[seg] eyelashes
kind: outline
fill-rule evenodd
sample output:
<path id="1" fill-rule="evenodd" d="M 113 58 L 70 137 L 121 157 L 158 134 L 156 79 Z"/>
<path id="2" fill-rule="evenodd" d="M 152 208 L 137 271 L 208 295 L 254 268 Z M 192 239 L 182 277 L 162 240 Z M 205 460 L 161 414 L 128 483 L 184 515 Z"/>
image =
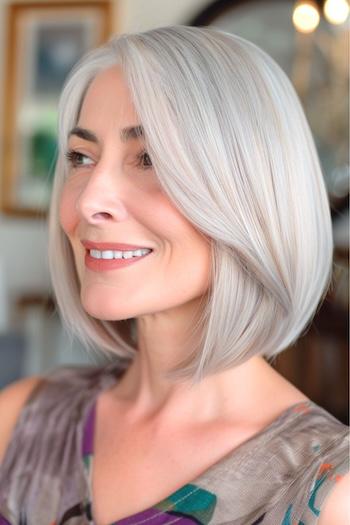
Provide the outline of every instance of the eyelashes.
<path id="1" fill-rule="evenodd" d="M 92 164 L 83 162 L 86 159 L 93 163 L 92 159 L 87 155 L 75 150 L 70 149 L 64 155 L 68 163 L 71 168 L 78 168 L 81 166 L 88 166 Z M 137 154 L 137 162 L 136 166 L 143 170 L 151 169 L 153 166 L 149 155 L 146 150 L 143 150 Z"/>
<path id="2" fill-rule="evenodd" d="M 73 150 L 69 150 L 65 153 L 65 157 L 69 165 L 73 168 L 83 165 L 82 160 L 85 158 L 90 159 L 87 156 L 77 151 Z"/>
<path id="3" fill-rule="evenodd" d="M 149 169 L 153 167 L 153 165 L 149 155 L 146 150 L 142 150 L 137 156 L 139 162 L 138 163 L 138 167 L 140 167 L 143 169 Z M 141 160 L 146 158 L 148 163 L 146 164 L 142 164 Z"/>

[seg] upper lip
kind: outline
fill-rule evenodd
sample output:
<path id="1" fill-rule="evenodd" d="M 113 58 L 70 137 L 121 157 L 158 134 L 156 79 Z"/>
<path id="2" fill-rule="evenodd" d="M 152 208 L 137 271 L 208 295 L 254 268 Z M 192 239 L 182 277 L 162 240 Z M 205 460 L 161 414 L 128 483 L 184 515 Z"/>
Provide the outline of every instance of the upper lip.
<path id="1" fill-rule="evenodd" d="M 84 247 L 89 250 L 94 249 L 101 251 L 106 250 L 135 250 L 139 249 L 146 248 L 145 246 L 140 246 L 132 245 L 124 243 L 99 242 L 95 242 L 86 240 L 82 240 L 81 242 Z"/>

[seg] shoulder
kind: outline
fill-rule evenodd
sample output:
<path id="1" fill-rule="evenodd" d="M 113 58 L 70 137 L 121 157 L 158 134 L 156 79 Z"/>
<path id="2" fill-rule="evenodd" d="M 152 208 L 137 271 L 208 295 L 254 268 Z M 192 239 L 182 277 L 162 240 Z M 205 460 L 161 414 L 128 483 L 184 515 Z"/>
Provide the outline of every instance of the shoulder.
<path id="1" fill-rule="evenodd" d="M 47 371 L 41 376 L 35 376 L 22 379 L 11 384 L 0 392 L 0 464 L 3 464 L 5 453 L 15 454 L 19 441 L 22 447 L 30 446 L 29 435 L 39 448 L 47 440 L 50 429 L 54 427 L 54 423 L 59 417 L 60 427 L 68 429 L 70 425 L 74 426 L 79 422 L 86 406 L 96 393 L 116 380 L 119 368 L 116 363 L 104 365 L 83 365 L 77 364 L 59 365 Z"/>
<path id="2" fill-rule="evenodd" d="M 343 477 L 339 478 L 334 486 L 327 496 L 322 507 L 318 524 L 321 525 L 349 525 L 350 521 L 350 501 L 349 497 L 350 491 L 350 472 L 347 472 Z"/>
<path id="3" fill-rule="evenodd" d="M 349 471 L 349 428 L 324 409 L 312 402 L 305 402 L 290 408 L 256 437 L 239 447 L 232 459 L 232 465 L 226 461 L 225 470 L 217 473 L 225 487 L 230 486 L 230 493 L 222 496 L 229 506 L 233 504 L 232 493 L 239 493 L 242 506 L 251 511 L 253 507 L 256 514 L 249 514 L 250 522 L 260 517 L 262 509 L 266 510 L 266 522 L 275 522 L 277 517 L 281 523 L 304 523 L 310 525 L 316 524 L 322 514 L 327 512 L 325 519 L 320 525 L 338 525 L 336 521 L 327 521 L 327 514 L 333 512 L 334 505 L 333 501 L 343 497 L 346 487 L 339 485 L 332 499 L 332 493 L 339 481 L 343 479 Z M 341 495 L 337 495 L 340 488 L 344 488 Z M 218 493 L 223 490 L 218 486 Z M 328 505 L 332 506 L 327 510 Z"/>
<path id="4" fill-rule="evenodd" d="M 313 409 L 306 415 L 304 427 L 298 437 L 297 446 L 302 453 L 296 471 L 295 482 L 291 485 L 289 494 L 293 496 L 293 504 L 289 509 L 292 517 L 304 523 L 316 523 L 322 525 L 344 525 L 349 523 L 350 507 L 345 498 L 345 494 L 349 487 L 349 427 L 342 423 L 324 409 L 314 404 Z"/>
<path id="5" fill-rule="evenodd" d="M 37 376 L 31 376 L 33 377 L 24 378 L 12 383 L 0 391 L 0 419 L 1 423 L 0 434 L 0 464 L 4 456 L 14 428 L 23 407 L 28 399 L 45 380 L 43 377 Z"/>

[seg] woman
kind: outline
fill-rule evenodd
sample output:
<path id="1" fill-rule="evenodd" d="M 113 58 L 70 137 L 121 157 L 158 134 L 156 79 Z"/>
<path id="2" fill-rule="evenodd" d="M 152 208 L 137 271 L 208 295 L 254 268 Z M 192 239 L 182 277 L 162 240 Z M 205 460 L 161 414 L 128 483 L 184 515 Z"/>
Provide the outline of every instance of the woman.
<path id="1" fill-rule="evenodd" d="M 2 523 L 71 524 L 201 523 L 258 524 L 330 523 L 345 498 L 340 494 L 345 482 L 337 483 L 347 471 L 348 428 L 311 400 L 274 370 L 268 361 L 296 341 L 309 324 L 330 283 L 332 271 L 332 233 L 328 198 L 312 136 L 294 89 L 278 65 L 258 47 L 239 37 L 211 28 L 171 26 L 136 34 L 122 34 L 88 55 L 74 68 L 63 90 L 59 111 L 59 150 L 49 220 L 50 237 L 49 254 L 53 284 L 62 320 L 89 348 L 97 348 L 113 358 L 107 365 L 58 367 L 42 377 L 19 381 L 2 392 L 1 414 L 6 423 L 0 484 Z"/>

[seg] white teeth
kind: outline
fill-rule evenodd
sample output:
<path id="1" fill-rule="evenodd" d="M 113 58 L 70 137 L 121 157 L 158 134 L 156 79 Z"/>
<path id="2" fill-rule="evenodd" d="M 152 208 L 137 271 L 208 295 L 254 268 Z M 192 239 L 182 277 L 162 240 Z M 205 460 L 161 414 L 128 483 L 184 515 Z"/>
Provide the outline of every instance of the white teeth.
<path id="1" fill-rule="evenodd" d="M 104 259 L 113 259 L 114 255 L 114 252 L 112 251 L 102 251 L 101 254 L 101 258 Z"/>
<path id="2" fill-rule="evenodd" d="M 133 257 L 145 255 L 153 250 L 147 249 L 139 249 L 132 251 L 115 251 L 109 250 L 101 251 L 92 249 L 90 252 L 90 256 L 97 259 L 119 259 L 123 258 L 124 259 L 128 259 Z"/>

